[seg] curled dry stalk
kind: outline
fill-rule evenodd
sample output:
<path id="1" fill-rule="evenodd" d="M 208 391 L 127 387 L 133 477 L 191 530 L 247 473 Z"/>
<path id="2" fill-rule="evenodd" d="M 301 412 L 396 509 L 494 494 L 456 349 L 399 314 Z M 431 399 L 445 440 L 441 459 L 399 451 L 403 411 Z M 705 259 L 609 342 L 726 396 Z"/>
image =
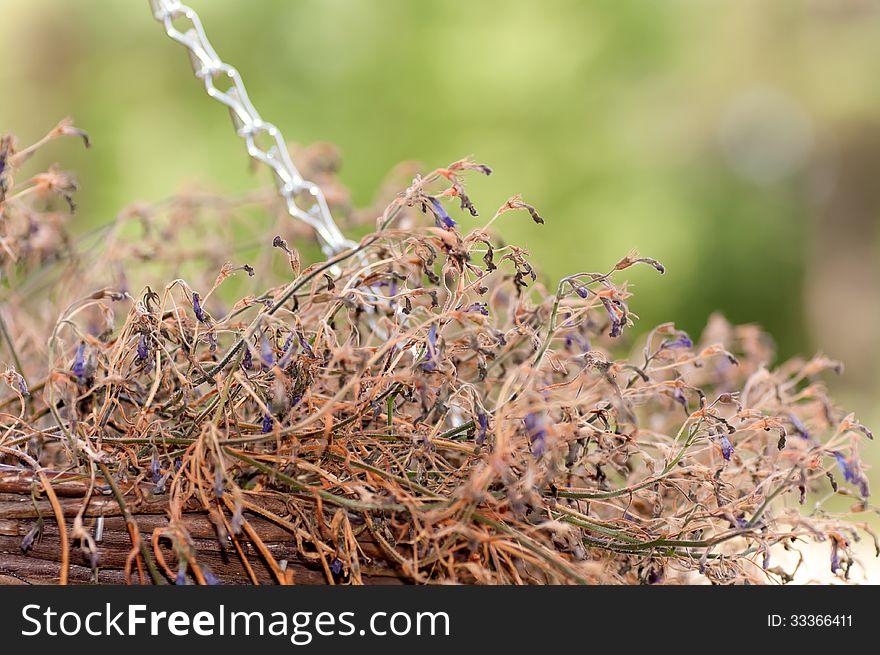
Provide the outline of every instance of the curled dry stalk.
<path id="1" fill-rule="evenodd" d="M 809 542 L 827 542 L 831 570 L 846 578 L 855 562 L 849 545 L 870 531 L 865 522 L 831 512 L 826 500 L 849 497 L 851 514 L 874 510 L 857 446 L 871 432 L 827 398 L 821 376 L 840 365 L 822 356 L 774 365 L 770 341 L 754 326 L 734 327 L 716 315 L 696 341 L 669 322 L 636 339 L 624 271 L 639 264 L 665 272 L 660 262 L 630 253 L 607 271 L 572 274 L 548 292 L 522 247 L 501 243 L 497 235 L 506 220 L 545 219 L 516 195 L 479 228 L 461 230 L 456 212 L 479 216 L 464 187 L 467 176 L 492 173 L 468 158 L 416 178 L 402 191 L 381 193 L 389 204 L 360 211 L 333 208 L 352 227 L 377 221 L 355 248 L 303 269 L 295 245 L 304 239 L 276 201 L 263 193 L 235 199 L 189 190 L 161 204 L 132 206 L 110 223 L 74 239 L 66 227 L 72 181 L 58 171 L 16 187 L 13 176 L 25 159 L 8 138 L 3 141 L 2 262 L 4 392 L 0 399 L 0 463 L 36 471 L 50 493 L 44 467 L 90 479 L 73 535 L 98 570 L 101 559 L 83 515 L 94 494 L 113 494 L 131 535 L 126 572 L 137 566 L 138 580 L 210 583 L 218 579 L 205 562 L 185 517 L 196 509 L 209 517 L 219 541 L 231 546 L 249 582 L 258 582 L 258 561 L 278 584 L 297 581 L 261 533 L 262 520 L 285 531 L 298 556 L 331 583 L 363 583 L 378 558 L 411 582 L 534 583 L 786 582 L 795 574 L 775 561 L 780 549 L 797 550 Z M 167 523 L 142 535 L 136 508 L 157 500 L 166 504 Z M 334 169 L 305 149 L 304 168 Z M 80 133 L 64 122 L 55 135 Z"/>

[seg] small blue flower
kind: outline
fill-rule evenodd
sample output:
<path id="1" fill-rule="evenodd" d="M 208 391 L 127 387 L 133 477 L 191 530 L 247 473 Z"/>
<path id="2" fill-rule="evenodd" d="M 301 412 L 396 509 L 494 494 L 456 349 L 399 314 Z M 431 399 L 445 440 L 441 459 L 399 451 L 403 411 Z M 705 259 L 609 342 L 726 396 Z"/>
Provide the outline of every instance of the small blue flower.
<path id="1" fill-rule="evenodd" d="M 177 573 L 175 580 L 175 585 L 181 586 L 186 584 L 186 568 L 180 568 Z"/>
<path id="2" fill-rule="evenodd" d="M 316 357 L 315 353 L 311 345 L 305 337 L 301 333 L 297 333 L 298 340 L 300 345 L 307 354 L 312 358 Z"/>
<path id="3" fill-rule="evenodd" d="M 567 350 L 571 350 L 575 348 L 583 354 L 589 352 L 591 349 L 589 338 L 583 335 L 579 335 L 575 333 L 568 333 L 565 337 L 564 343 Z"/>
<path id="4" fill-rule="evenodd" d="M 677 339 L 669 341 L 664 342 L 661 347 L 666 349 L 681 348 L 693 348 L 693 342 L 686 333 L 681 333 L 681 336 Z"/>
<path id="5" fill-rule="evenodd" d="M 676 387 L 673 392 L 673 397 L 675 401 L 682 405 L 686 413 L 689 413 L 688 403 L 686 397 L 680 388 Z"/>
<path id="6" fill-rule="evenodd" d="M 80 383 L 85 382 L 85 356 L 86 346 L 85 342 L 80 342 L 76 353 L 72 371 Z"/>
<path id="7" fill-rule="evenodd" d="M 394 296 L 396 296 L 398 292 L 398 283 L 396 278 L 393 278 L 389 285 L 389 295 L 390 297 L 388 301 L 389 306 L 394 307 L 395 305 L 395 300 Z"/>
<path id="8" fill-rule="evenodd" d="M 282 354 L 278 361 L 278 366 L 285 369 L 296 351 L 296 342 L 294 339 L 294 333 L 292 332 L 288 334 L 282 347 Z"/>
<path id="9" fill-rule="evenodd" d="M 476 443 L 481 444 L 485 442 L 488 429 L 489 421 L 488 415 L 481 410 L 478 410 L 476 414 L 477 431 L 476 436 Z"/>
<path id="10" fill-rule="evenodd" d="M 832 573 L 836 573 L 837 571 L 841 569 L 841 563 L 839 551 L 839 545 L 837 539 L 831 538 L 831 560 L 830 569 Z"/>
<path id="11" fill-rule="evenodd" d="M 625 318 L 622 318 L 618 311 L 614 306 L 612 302 L 603 296 L 600 299 L 608 315 L 611 322 L 611 328 L 609 334 L 610 337 L 614 338 L 618 337 L 622 334 L 625 323 Z"/>
<path id="12" fill-rule="evenodd" d="M 432 205 L 435 217 L 435 221 L 438 227 L 442 227 L 446 229 L 452 229 L 457 224 L 449 215 L 443 207 L 439 200 L 435 197 L 429 197 L 430 201 Z"/>
<path id="13" fill-rule="evenodd" d="M 461 311 L 466 313 L 477 312 L 485 316 L 489 316 L 488 303 L 484 302 L 476 302 L 464 307 Z"/>
<path id="14" fill-rule="evenodd" d="M 22 396 L 29 396 L 30 394 L 28 386 L 26 381 L 24 377 L 20 374 L 16 372 L 15 374 L 19 391 Z"/>
<path id="15" fill-rule="evenodd" d="M 798 435 L 805 439 L 810 439 L 810 434 L 807 428 L 802 422 L 794 413 L 789 413 L 789 419 L 791 423 Z"/>
<path id="16" fill-rule="evenodd" d="M 154 451 L 152 455 L 151 465 L 150 469 L 152 481 L 155 483 L 161 478 L 161 470 L 157 453 Z"/>
<path id="17" fill-rule="evenodd" d="M 199 322 L 204 323 L 208 323 L 208 318 L 203 309 L 201 305 L 200 295 L 193 291 L 192 297 L 193 307 L 194 313 Z"/>
<path id="18" fill-rule="evenodd" d="M 268 414 L 264 414 L 262 422 L 262 433 L 268 433 L 272 431 L 273 427 L 273 418 Z"/>
<path id="19" fill-rule="evenodd" d="M 855 466 L 839 451 L 835 451 L 834 454 L 838 464 L 844 476 L 845 481 L 853 484 L 857 484 L 859 480 L 859 476 Z"/>
<path id="20" fill-rule="evenodd" d="M 727 461 L 731 461 L 731 457 L 734 452 L 732 445 L 726 435 L 722 433 L 718 439 L 722 454 L 723 458 Z"/>
<path id="21" fill-rule="evenodd" d="M 24 537 L 20 545 L 20 549 L 25 553 L 32 548 L 35 541 L 39 535 L 42 529 L 42 524 L 38 521 Z"/>
<path id="22" fill-rule="evenodd" d="M 274 362 L 274 351 L 266 335 L 264 334 L 261 341 L 261 359 L 265 368 L 269 368 L 273 366 Z"/>
<path id="23" fill-rule="evenodd" d="M 436 324 L 433 324 L 428 332 L 428 336 L 426 352 L 426 359 L 421 365 L 422 370 L 429 372 L 435 371 L 437 367 L 436 359 L 437 351 L 437 329 Z"/>
<path id="24" fill-rule="evenodd" d="M 161 495 L 166 492 L 166 487 L 167 483 L 171 476 L 171 472 L 167 472 L 159 478 L 159 480 L 155 482 L 154 494 Z"/>
<path id="25" fill-rule="evenodd" d="M 236 502 L 230 524 L 233 534 L 238 535 L 241 533 L 244 523 L 244 519 L 241 506 Z"/>
<path id="26" fill-rule="evenodd" d="M 334 558 L 329 567 L 331 572 L 335 577 L 341 575 L 343 568 L 343 564 L 341 560 L 337 558 Z"/>
<path id="27" fill-rule="evenodd" d="M 202 564 L 202 571 L 204 579 L 206 584 L 210 586 L 216 586 L 221 584 L 217 577 L 213 573 L 208 566 Z"/>
<path id="28" fill-rule="evenodd" d="M 584 286 L 578 286 L 574 288 L 577 294 L 577 295 L 584 299 L 589 298 L 589 289 Z"/>
<path id="29" fill-rule="evenodd" d="M 224 480 L 223 475 L 223 471 L 219 465 L 215 466 L 214 473 L 215 495 L 217 499 L 223 498 L 225 491 Z"/>
<path id="30" fill-rule="evenodd" d="M 544 422 L 543 417 L 535 413 L 530 413 L 525 417 L 524 421 L 528 437 L 532 446 L 532 451 L 535 456 L 539 457 L 544 453 L 546 446 L 546 440 L 547 432 L 544 426 Z"/>
<path id="31" fill-rule="evenodd" d="M 149 355 L 149 344 L 147 336 L 145 333 L 141 333 L 139 337 L 137 349 L 137 359 L 142 362 L 148 359 Z"/>

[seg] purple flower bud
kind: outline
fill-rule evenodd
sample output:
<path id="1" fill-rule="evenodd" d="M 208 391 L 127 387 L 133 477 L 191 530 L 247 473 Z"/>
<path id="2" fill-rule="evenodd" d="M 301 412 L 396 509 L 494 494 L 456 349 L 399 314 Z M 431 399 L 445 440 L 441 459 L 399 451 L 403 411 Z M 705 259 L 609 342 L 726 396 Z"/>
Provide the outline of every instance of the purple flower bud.
<path id="1" fill-rule="evenodd" d="M 175 585 L 181 586 L 186 585 L 186 568 L 180 568 L 177 573 L 175 580 Z"/>
<path id="2" fill-rule="evenodd" d="M 202 564 L 202 573 L 206 584 L 210 586 L 216 586 L 221 584 L 217 577 L 213 573 L 208 566 Z"/>
<path id="3" fill-rule="evenodd" d="M 837 571 L 841 569 L 841 565 L 838 540 L 833 538 L 831 540 L 831 560 L 830 569 L 832 573 L 836 573 Z"/>
<path id="4" fill-rule="evenodd" d="M 600 299 L 611 321 L 611 328 L 609 336 L 613 338 L 619 337 L 622 333 L 625 321 L 614 307 L 611 301 L 604 297 L 601 297 Z"/>
<path id="5" fill-rule="evenodd" d="M 214 474 L 215 495 L 217 499 L 223 498 L 225 491 L 224 484 L 223 471 L 219 465 L 215 465 Z"/>
<path id="6" fill-rule="evenodd" d="M 244 522 L 244 518 L 242 512 L 241 506 L 236 502 L 234 509 L 232 518 L 230 522 L 230 526 L 233 532 L 233 534 L 237 535 L 241 533 Z"/>
<path id="7" fill-rule="evenodd" d="M 309 357 L 314 358 L 316 357 L 311 345 L 305 337 L 301 334 L 297 333 L 298 340 L 300 345 L 306 353 L 308 353 Z"/>
<path id="8" fill-rule="evenodd" d="M 29 396 L 30 394 L 25 378 L 20 374 L 16 372 L 15 374 L 19 391 L 22 396 Z"/>
<path id="9" fill-rule="evenodd" d="M 661 348 L 671 349 L 676 348 L 693 348 L 693 343 L 687 334 L 683 333 L 677 340 L 666 341 L 662 344 Z"/>
<path id="10" fill-rule="evenodd" d="M 435 197 L 429 197 L 435 217 L 435 221 L 438 227 L 442 227 L 446 229 L 452 229 L 457 224 L 449 215 L 443 207 L 439 200 Z"/>
<path id="11" fill-rule="evenodd" d="M 477 312 L 485 316 L 489 316 L 488 303 L 484 302 L 476 302 L 464 307 L 461 311 L 466 313 Z"/>
<path id="12" fill-rule="evenodd" d="M 274 351 L 268 339 L 264 333 L 261 342 L 261 359 L 265 368 L 270 368 L 274 363 Z"/>
<path id="13" fill-rule="evenodd" d="M 682 405 L 686 413 L 689 413 L 689 411 L 687 399 L 682 390 L 676 387 L 673 392 L 673 397 L 675 401 Z"/>
<path id="14" fill-rule="evenodd" d="M 575 289 L 577 295 L 584 299 L 589 298 L 589 289 L 584 286 L 577 286 Z"/>
<path id="15" fill-rule="evenodd" d="M 568 333 L 565 337 L 564 343 L 567 350 L 575 349 L 582 354 L 589 352 L 591 350 L 591 346 L 588 337 L 574 333 Z"/>
<path id="16" fill-rule="evenodd" d="M 789 413 L 789 419 L 791 423 L 798 435 L 805 439 L 810 439 L 810 434 L 807 428 L 802 422 L 794 413 Z"/>
<path id="17" fill-rule="evenodd" d="M 141 333 L 139 337 L 137 349 L 137 359 L 142 362 L 148 359 L 149 355 L 149 347 L 147 335 L 145 333 Z"/>
<path id="18" fill-rule="evenodd" d="M 544 453 L 546 446 L 546 439 L 547 433 L 544 424 L 543 417 L 535 413 L 530 413 L 525 417 L 524 421 L 528 437 L 532 446 L 532 451 L 535 457 L 539 457 Z"/>
<path id="19" fill-rule="evenodd" d="M 161 477 L 161 471 L 157 453 L 154 450 L 152 457 L 150 470 L 152 480 L 155 484 Z"/>
<path id="20" fill-rule="evenodd" d="M 853 462 L 849 461 L 841 452 L 835 450 L 834 454 L 838 464 L 844 476 L 845 481 L 853 484 L 857 484 L 859 480 L 858 472 Z"/>
<path id="21" fill-rule="evenodd" d="M 200 295 L 194 291 L 192 295 L 193 308 L 195 315 L 199 322 L 203 323 L 207 323 L 208 318 L 203 309 L 201 305 Z"/>
<path id="22" fill-rule="evenodd" d="M 721 449 L 723 458 L 727 461 L 730 461 L 731 457 L 734 452 L 732 445 L 726 435 L 722 433 L 719 437 L 719 442 Z"/>
<path id="23" fill-rule="evenodd" d="M 437 367 L 436 359 L 437 351 L 437 327 L 434 323 L 429 330 L 426 352 L 426 359 L 421 365 L 422 370 L 429 372 L 435 371 Z"/>
<path id="24" fill-rule="evenodd" d="M 76 353 L 72 371 L 80 383 L 84 383 L 86 374 L 85 369 L 85 356 L 86 346 L 85 342 L 80 342 Z"/>
<path id="25" fill-rule="evenodd" d="M 343 564 L 341 560 L 337 558 L 334 558 L 329 567 L 331 572 L 335 577 L 341 575 L 343 568 Z"/>
<path id="26" fill-rule="evenodd" d="M 476 443 L 480 444 L 484 443 L 487 435 L 489 420 L 488 415 L 481 410 L 478 410 L 476 414 L 477 431 L 476 436 Z"/>
<path id="27" fill-rule="evenodd" d="M 272 431 L 273 427 L 273 420 L 270 414 L 264 414 L 262 421 L 262 433 L 268 433 Z"/>
<path id="28" fill-rule="evenodd" d="M 245 351 L 242 360 L 242 367 L 247 370 L 251 370 L 253 365 L 252 354 L 249 346 L 246 344 L 244 345 Z"/>
<path id="29" fill-rule="evenodd" d="M 158 481 L 155 483 L 154 494 L 161 495 L 165 493 L 167 483 L 171 476 L 171 472 L 169 471 L 160 477 Z"/>
<path id="30" fill-rule="evenodd" d="M 42 524 L 39 520 L 29 531 L 25 536 L 20 545 L 21 550 L 25 553 L 32 548 L 35 541 L 41 532 L 42 530 Z"/>

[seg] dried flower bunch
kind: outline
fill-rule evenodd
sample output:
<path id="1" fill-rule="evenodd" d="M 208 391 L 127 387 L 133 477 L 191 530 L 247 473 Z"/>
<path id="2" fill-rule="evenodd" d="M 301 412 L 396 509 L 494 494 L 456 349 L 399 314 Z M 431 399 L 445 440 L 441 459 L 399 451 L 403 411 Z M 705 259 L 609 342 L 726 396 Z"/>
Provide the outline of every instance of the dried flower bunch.
<path id="1" fill-rule="evenodd" d="M 849 544 L 871 531 L 865 523 L 835 515 L 823 506 L 830 497 L 850 497 L 850 512 L 873 511 L 857 443 L 871 432 L 829 402 L 819 376 L 839 365 L 820 356 L 769 368 L 773 348 L 757 327 L 734 327 L 716 315 L 697 342 L 669 322 L 633 343 L 625 270 L 640 264 L 665 272 L 660 262 L 631 253 L 606 272 L 583 272 L 564 278 L 554 292 L 542 286 L 524 248 L 500 242 L 495 230 L 506 220 L 545 220 L 515 195 L 479 230 L 460 232 L 455 213 L 479 214 L 465 191 L 465 178 L 491 174 L 490 168 L 463 160 L 416 178 L 382 210 L 353 212 L 333 175 L 333 150 L 307 150 L 306 169 L 321 180 L 338 215 L 380 217 L 356 250 L 304 267 L 294 246 L 303 236 L 268 195 L 231 199 L 192 192 L 156 206 L 135 205 L 112 222 L 74 241 L 66 229 L 74 183 L 55 169 L 19 184 L 13 176 L 35 147 L 56 136 L 81 133 L 65 121 L 35 146 L 17 152 L 8 136 L 0 149 L 3 354 L 6 388 L 0 397 L 0 471 L 32 472 L 35 498 L 45 493 L 55 514 L 73 517 L 72 529 L 60 522 L 62 579 L 77 561 L 101 579 L 105 553 L 95 526 L 95 506 L 107 496 L 128 525 L 125 579 L 186 582 L 258 581 L 258 565 L 280 583 L 298 581 L 294 569 L 268 545 L 257 521 L 282 529 L 295 557 L 330 582 L 365 583 L 380 561 L 409 582 L 508 583 L 763 583 L 791 581 L 795 568 L 776 564 L 775 549 L 797 550 L 808 542 L 827 542 L 831 570 L 847 577 L 853 562 Z M 245 572 L 224 577 L 205 557 L 202 546 L 214 539 Z M 43 515 L 27 534 L 15 538 L 26 556 L 54 523 Z M 82 496 L 63 507 L 53 490 L 80 481 Z M 212 534 L 194 536 L 187 515 L 206 515 Z M 145 528 L 138 517 L 159 506 L 166 518 Z"/>

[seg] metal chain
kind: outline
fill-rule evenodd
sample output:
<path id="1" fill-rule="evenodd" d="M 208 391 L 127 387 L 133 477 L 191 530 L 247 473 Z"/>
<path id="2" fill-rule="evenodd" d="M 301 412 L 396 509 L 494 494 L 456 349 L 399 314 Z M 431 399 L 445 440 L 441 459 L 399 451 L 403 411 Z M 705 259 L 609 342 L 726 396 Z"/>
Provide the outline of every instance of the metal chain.
<path id="1" fill-rule="evenodd" d="M 269 166 L 274 171 L 277 189 L 286 202 L 289 214 L 313 227 L 322 243 L 322 249 L 327 257 L 358 246 L 343 236 L 331 215 L 322 191 L 315 183 L 303 179 L 289 157 L 285 141 L 279 129 L 271 123 L 263 121 L 252 104 L 237 70 L 220 59 L 209 42 L 198 14 L 191 8 L 177 0 L 150 0 L 154 16 L 163 25 L 167 35 L 188 49 L 196 76 L 202 80 L 209 96 L 226 105 L 230 110 L 237 133 L 245 140 L 250 157 Z M 455 426 L 464 423 L 460 407 L 451 406 L 449 417 Z M 374 317 L 370 316 L 368 322 L 376 335 L 386 339 L 387 333 L 377 325 Z M 174 27 L 173 21 L 182 17 L 191 23 L 191 27 L 184 32 Z M 259 136 L 268 137 L 272 143 L 267 150 L 256 143 Z M 216 81 L 226 76 L 230 85 L 226 91 L 218 87 Z M 298 196 L 306 198 L 308 205 L 305 210 L 295 201 Z M 411 350 L 416 358 L 422 355 L 414 345 Z M 396 312 L 405 319 L 400 306 Z"/>
<path id="2" fill-rule="evenodd" d="M 344 237 L 333 219 L 323 193 L 315 183 L 303 179 L 291 160 L 281 131 L 274 125 L 263 120 L 251 102 L 238 71 L 221 60 L 209 42 L 198 15 L 193 9 L 177 0 L 150 0 L 154 18 L 163 24 L 166 34 L 189 50 L 195 75 L 202 80 L 208 95 L 229 108 L 237 133 L 245 141 L 249 155 L 256 161 L 264 163 L 272 169 L 278 191 L 285 201 L 289 214 L 311 226 L 316 232 L 325 255 L 329 257 L 357 245 Z M 177 19 L 185 19 L 191 26 L 183 31 L 174 26 Z M 268 141 L 268 147 L 263 147 L 260 141 Z"/>

